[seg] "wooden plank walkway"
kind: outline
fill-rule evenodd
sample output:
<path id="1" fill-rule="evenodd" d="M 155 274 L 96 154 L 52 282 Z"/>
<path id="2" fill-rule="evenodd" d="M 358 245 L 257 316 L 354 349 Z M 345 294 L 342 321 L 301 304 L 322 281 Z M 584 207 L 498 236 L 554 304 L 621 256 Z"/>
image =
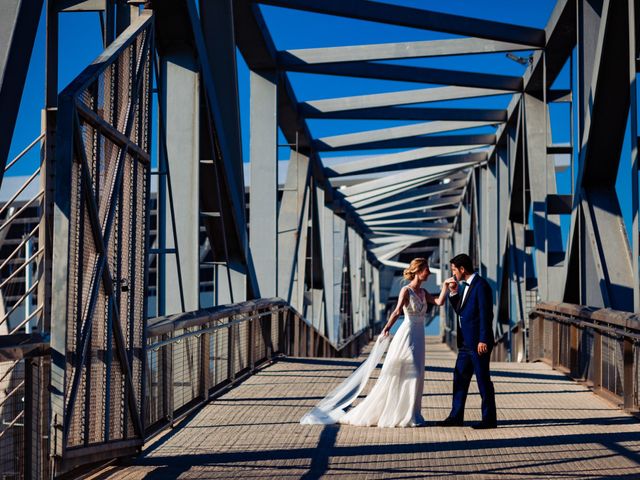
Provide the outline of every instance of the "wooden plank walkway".
<path id="1" fill-rule="evenodd" d="M 429 424 L 420 428 L 380 428 L 344 426 L 306 426 L 298 424 L 299 418 L 359 364 L 357 360 L 286 359 L 266 368 L 192 416 L 172 431 L 146 445 L 144 454 L 127 466 L 112 467 L 98 478 L 122 479 L 217 478 L 221 479 L 278 478 L 306 479 L 317 478 L 369 479 L 450 478 L 506 479 L 551 478 L 640 478 L 640 422 L 544 364 L 493 363 L 492 368 L 497 397 L 499 429 L 476 431 L 467 426 L 451 428 L 437 427 L 432 424 L 448 415 L 451 399 L 452 368 L 455 356 L 446 346 L 428 341 L 423 413 Z M 468 400 L 466 424 L 479 420 L 479 397 L 474 385 Z"/>

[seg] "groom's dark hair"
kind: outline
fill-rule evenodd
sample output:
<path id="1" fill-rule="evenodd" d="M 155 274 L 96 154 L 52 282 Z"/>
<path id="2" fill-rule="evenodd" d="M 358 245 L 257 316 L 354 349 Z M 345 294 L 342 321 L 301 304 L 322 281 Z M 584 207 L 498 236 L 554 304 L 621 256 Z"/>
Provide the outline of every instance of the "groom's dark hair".
<path id="1" fill-rule="evenodd" d="M 450 260 L 450 263 L 456 266 L 457 269 L 463 267 L 466 272 L 471 273 L 474 271 L 473 264 L 471 258 L 466 254 L 458 254 Z"/>

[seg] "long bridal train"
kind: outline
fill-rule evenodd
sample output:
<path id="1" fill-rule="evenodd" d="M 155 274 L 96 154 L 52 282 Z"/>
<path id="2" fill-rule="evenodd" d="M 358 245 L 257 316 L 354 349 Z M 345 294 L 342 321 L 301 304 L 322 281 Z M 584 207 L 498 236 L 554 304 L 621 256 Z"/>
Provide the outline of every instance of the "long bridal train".
<path id="1" fill-rule="evenodd" d="M 367 359 L 344 381 L 300 420 L 301 424 L 331 424 L 338 423 L 362 426 L 395 427 L 409 427 L 418 426 L 425 423 L 420 411 L 424 382 L 425 350 L 425 322 L 428 294 L 424 292 L 425 299 L 420 298 L 412 288 L 407 286 L 408 300 L 403 308 L 404 314 L 403 323 L 390 341 L 388 336 L 380 335 Z M 363 390 L 373 371 L 389 346 L 378 380 L 365 399 L 349 411 L 345 412 Z"/>

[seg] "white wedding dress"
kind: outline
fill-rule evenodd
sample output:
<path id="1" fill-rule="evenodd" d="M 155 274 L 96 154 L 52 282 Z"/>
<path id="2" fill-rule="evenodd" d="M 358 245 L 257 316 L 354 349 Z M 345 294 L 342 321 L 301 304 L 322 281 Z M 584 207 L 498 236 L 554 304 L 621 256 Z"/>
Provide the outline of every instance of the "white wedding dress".
<path id="1" fill-rule="evenodd" d="M 338 423 L 362 426 L 395 427 L 414 427 L 425 423 L 421 413 L 421 404 L 424 384 L 425 356 L 425 321 L 427 306 L 410 287 L 403 287 L 409 290 L 409 300 L 404 307 L 404 320 L 389 344 L 389 337 L 379 337 L 367 359 L 357 370 L 300 420 L 304 424 L 327 424 Z M 357 405 L 347 412 L 343 411 L 358 397 L 383 354 L 388 344 L 389 348 L 378 379 L 369 394 Z"/>

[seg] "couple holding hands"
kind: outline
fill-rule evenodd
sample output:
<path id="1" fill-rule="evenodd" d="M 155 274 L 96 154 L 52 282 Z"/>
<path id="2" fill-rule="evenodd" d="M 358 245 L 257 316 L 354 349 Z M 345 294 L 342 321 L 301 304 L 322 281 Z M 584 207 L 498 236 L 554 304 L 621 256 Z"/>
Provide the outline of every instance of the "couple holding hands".
<path id="1" fill-rule="evenodd" d="M 456 325 L 458 354 L 453 375 L 453 398 L 451 412 L 446 419 L 436 422 L 437 427 L 463 426 L 465 404 L 471 379 L 475 374 L 482 401 L 482 421 L 471 426 L 477 429 L 495 428 L 497 424 L 494 387 L 490 377 L 489 361 L 494 342 L 493 331 L 493 302 L 491 289 L 487 281 L 475 272 L 470 257 L 464 253 L 451 258 L 450 265 L 453 276 L 443 282 L 440 294 L 436 298 L 420 287 L 430 274 L 427 260 L 423 258 L 413 259 L 403 275 L 410 282 L 401 289 L 397 305 L 366 360 L 343 382 L 300 420 L 304 424 L 329 424 L 338 423 L 365 426 L 392 427 L 410 427 L 423 425 L 425 421 L 421 413 L 425 370 L 425 322 L 428 304 L 442 305 L 448 300 L 457 314 Z M 369 394 L 356 406 L 348 411 L 344 410 L 358 397 L 385 351 L 387 352 L 379 377 Z M 403 322 L 392 339 L 389 331 L 402 312 L 404 316 Z"/>

